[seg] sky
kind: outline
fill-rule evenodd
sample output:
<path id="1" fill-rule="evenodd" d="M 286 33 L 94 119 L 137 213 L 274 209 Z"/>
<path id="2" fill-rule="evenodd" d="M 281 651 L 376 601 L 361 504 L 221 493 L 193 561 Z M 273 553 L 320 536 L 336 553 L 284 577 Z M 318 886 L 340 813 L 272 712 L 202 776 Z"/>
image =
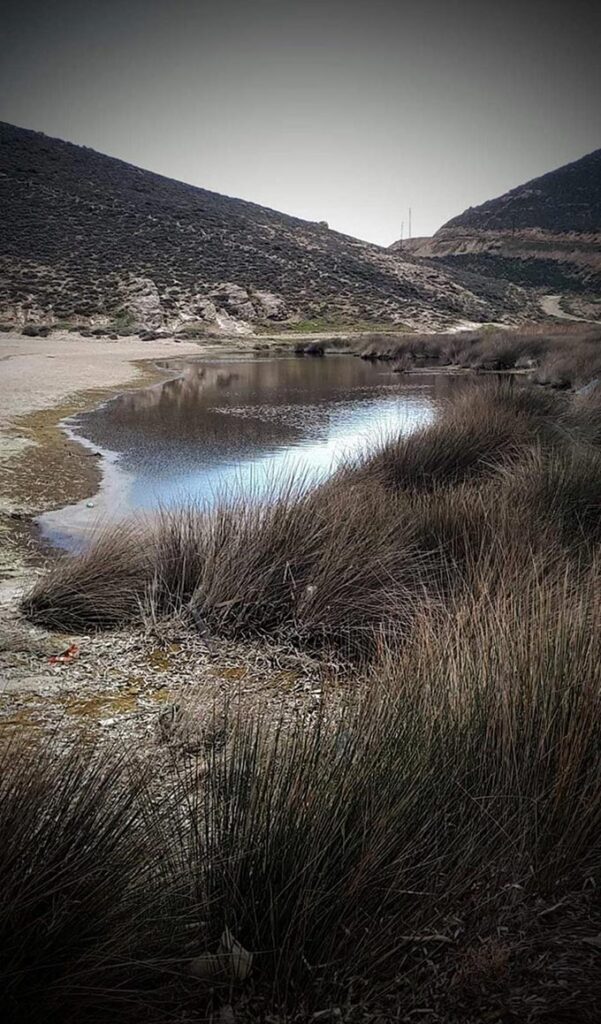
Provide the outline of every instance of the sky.
<path id="1" fill-rule="evenodd" d="M 0 119 L 84 145 L 176 179 L 312 220 L 325 220 L 335 229 L 385 246 L 408 232 L 408 209 L 412 209 L 412 236 L 433 234 L 448 218 L 601 146 L 601 3 L 524 0 L 299 0 L 4 0 L 0 31 Z"/>

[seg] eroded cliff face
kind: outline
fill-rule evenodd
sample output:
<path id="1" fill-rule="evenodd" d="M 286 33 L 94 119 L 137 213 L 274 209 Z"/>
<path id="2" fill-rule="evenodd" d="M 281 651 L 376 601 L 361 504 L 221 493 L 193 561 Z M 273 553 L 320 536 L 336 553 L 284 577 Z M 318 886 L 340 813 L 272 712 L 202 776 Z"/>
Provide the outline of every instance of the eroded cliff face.
<path id="1" fill-rule="evenodd" d="M 564 292 L 583 296 L 601 294 L 601 233 L 553 232 L 535 228 L 497 231 L 480 231 L 457 227 L 445 227 L 430 239 L 421 240 L 412 252 L 419 258 L 431 260 L 433 265 L 447 270 L 456 269 L 508 281 L 522 288 Z"/>
<path id="2" fill-rule="evenodd" d="M 407 252 L 395 252 L 331 231 L 325 222 L 314 223 L 158 176 L 96 152 L 8 125 L 0 125 L 0 198 L 3 226 L 0 244 L 0 317 L 13 323 L 70 323 L 107 326 L 118 332 L 136 326 L 170 331 L 196 324 L 212 333 L 238 333 L 307 321 L 350 327 L 357 323 L 404 325 L 424 329 L 448 326 L 461 321 L 515 320 L 529 314 L 528 296 L 514 286 L 491 288 L 476 275 L 468 277 L 427 266 Z"/>

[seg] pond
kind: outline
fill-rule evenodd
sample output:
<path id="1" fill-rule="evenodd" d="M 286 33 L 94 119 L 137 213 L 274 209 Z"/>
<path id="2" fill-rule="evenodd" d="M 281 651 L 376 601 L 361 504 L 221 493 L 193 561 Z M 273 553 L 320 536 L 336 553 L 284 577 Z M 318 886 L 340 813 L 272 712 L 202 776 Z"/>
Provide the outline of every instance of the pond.
<path id="1" fill-rule="evenodd" d="M 92 532 L 126 516 L 192 501 L 209 505 L 227 493 L 259 498 L 274 494 L 293 475 L 313 484 L 331 473 L 342 460 L 355 455 L 395 433 L 409 433 L 432 419 L 438 404 L 456 383 L 453 377 L 436 374 L 395 374 L 388 363 L 370 363 L 350 356 L 288 357 L 183 361 L 161 365 L 172 377 L 156 385 L 121 395 L 64 423 L 70 434 L 103 456 L 103 481 L 97 496 L 43 515 L 37 521 L 44 539 L 53 546 L 72 549 L 85 545 Z"/>

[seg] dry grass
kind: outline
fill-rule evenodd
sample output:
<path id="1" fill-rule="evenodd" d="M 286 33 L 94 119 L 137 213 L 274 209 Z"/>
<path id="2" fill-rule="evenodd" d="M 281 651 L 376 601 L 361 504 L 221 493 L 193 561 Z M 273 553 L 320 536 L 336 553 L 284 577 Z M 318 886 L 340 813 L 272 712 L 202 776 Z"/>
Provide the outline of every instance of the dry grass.
<path id="1" fill-rule="evenodd" d="M 597 939 L 601 931 L 601 663 L 599 659 L 601 464 L 598 397 L 554 394 L 518 385 L 488 383 L 458 395 L 436 424 L 353 463 L 316 491 L 294 488 L 272 503 L 224 505 L 210 516 L 195 510 L 160 517 L 151 534 L 104 539 L 83 558 L 61 560 L 28 598 L 24 609 L 39 622 L 92 626 L 142 615 L 186 615 L 192 628 L 241 635 L 285 636 L 300 645 L 332 647 L 358 664 L 346 689 L 328 697 L 314 715 L 239 718 L 227 708 L 217 709 L 227 743 L 211 749 L 202 764 L 180 763 L 168 783 L 169 800 L 147 781 L 51 756 L 40 777 L 12 757 L 0 772 L 2 830 L 11 836 L 3 867 L 8 972 L 3 990 L 12 1020 L 125 1020 L 213 1019 L 225 1003 L 242 1020 L 308 1020 L 325 1010 L 344 1021 L 413 1020 L 426 1006 L 438 1022 L 502 1020 L 531 1024 L 594 1024 L 601 1016 Z M 234 981 L 230 959 L 209 979 L 190 978 L 189 957 L 216 953 L 225 927 L 254 955 L 249 979 Z M 107 879 L 118 879 L 112 900 Z"/>
<path id="2" fill-rule="evenodd" d="M 601 328 L 591 325 L 574 323 L 558 325 L 533 325 L 514 330 L 498 330 L 487 328 L 482 330 L 447 334 L 422 335 L 418 334 L 392 337 L 376 336 L 367 342 L 361 353 L 363 358 L 394 360 L 400 372 L 423 366 L 435 365 L 446 366 L 451 365 L 484 371 L 530 370 L 536 382 L 561 390 L 581 386 L 593 379 L 601 377 Z"/>
<path id="3" fill-rule="evenodd" d="M 48 589 L 42 584 L 35 588 L 33 597 L 25 601 L 24 608 L 38 621 L 53 629 L 72 631 L 110 628 L 130 620 L 140 613 L 141 605 L 154 572 L 152 560 L 153 549 L 144 528 L 137 524 L 121 526 L 101 533 L 91 547 L 73 557 L 60 561 L 60 572 L 53 573 L 53 587 Z"/>
<path id="4" fill-rule="evenodd" d="M 154 914 L 160 906 L 156 855 L 144 827 L 144 818 L 154 813 L 154 840 L 160 832 L 161 816 L 152 806 L 147 778 L 121 757 L 94 758 L 86 748 L 66 755 L 56 741 L 43 748 L 4 747 L 0 774 L 1 822 L 0 868 L 3 880 L 0 898 L 1 991 L 0 1004 L 5 1021 L 74 1021 L 79 1013 L 87 1020 L 95 1020 L 97 1006 L 103 1006 L 102 1020 L 129 997 L 118 989 L 129 988 L 132 958 L 139 958 L 137 984 L 145 984 L 144 958 L 157 954 Z M 162 846 L 163 870 L 168 873 L 168 847 Z M 145 909 L 145 892 L 152 890 L 151 904 Z M 166 940 L 162 924 L 161 946 Z"/>
<path id="5" fill-rule="evenodd" d="M 38 773 L 11 756 L 2 768 L 2 830 L 12 836 L 3 865 L 8 982 L 2 988 L 14 1020 L 40 1019 L 89 1020 L 158 1020 L 209 1018 L 225 1002 L 243 1019 L 310 1020 L 313 1013 L 337 1006 L 340 1020 L 389 1019 L 432 1005 L 439 1021 L 487 1020 L 503 1004 L 517 1021 L 595 1021 L 601 1012 L 601 986 L 594 968 L 601 915 L 596 886 L 601 879 L 601 667 L 598 657 L 601 576 L 596 559 L 580 568 L 565 554 L 552 571 L 533 560 L 503 586 L 494 567 L 481 563 L 468 590 L 442 604 L 425 601 L 398 643 L 382 646 L 359 687 L 325 702 L 316 717 L 273 722 L 260 717 L 243 720 L 223 708 L 227 744 L 199 766 L 183 762 L 169 782 L 169 799 L 153 800 L 149 781 L 91 767 L 37 754 Z M 252 974 L 246 982 L 233 982 L 226 967 L 205 981 L 189 977 L 189 958 L 216 951 L 225 926 L 253 956 Z"/>
<path id="6" fill-rule="evenodd" d="M 385 487 L 395 490 L 430 490 L 441 485 L 449 486 L 467 480 L 490 476 L 502 465 L 519 457 L 520 451 L 536 440 L 554 441 L 560 429 L 564 413 L 563 405 L 552 395 L 516 387 L 511 380 L 501 383 L 484 383 L 461 390 L 436 421 L 411 435 L 394 440 L 363 461 L 360 473 L 380 480 Z"/>

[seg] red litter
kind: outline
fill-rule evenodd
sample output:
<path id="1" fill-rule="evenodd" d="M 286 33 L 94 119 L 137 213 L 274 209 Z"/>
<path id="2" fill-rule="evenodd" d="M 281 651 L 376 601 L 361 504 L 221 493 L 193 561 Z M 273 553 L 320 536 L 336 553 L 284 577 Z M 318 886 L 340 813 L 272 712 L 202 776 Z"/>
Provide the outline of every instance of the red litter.
<path id="1" fill-rule="evenodd" d="M 49 660 L 50 664 L 68 663 L 78 656 L 79 652 L 79 646 L 75 644 L 71 644 L 66 650 L 59 654 L 50 656 Z"/>

